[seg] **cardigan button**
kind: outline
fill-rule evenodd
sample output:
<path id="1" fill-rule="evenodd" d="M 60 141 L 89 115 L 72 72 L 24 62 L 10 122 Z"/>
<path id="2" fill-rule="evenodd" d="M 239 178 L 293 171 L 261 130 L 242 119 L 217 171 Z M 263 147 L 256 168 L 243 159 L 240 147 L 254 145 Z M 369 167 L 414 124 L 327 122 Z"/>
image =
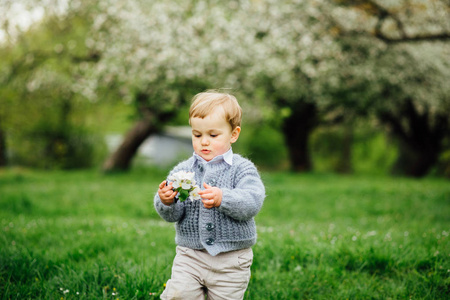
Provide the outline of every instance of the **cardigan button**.
<path id="1" fill-rule="evenodd" d="M 207 245 L 212 246 L 214 243 L 214 239 L 212 238 L 208 238 L 206 241 L 206 243 Z"/>
<path id="2" fill-rule="evenodd" d="M 212 231 L 215 227 L 213 223 L 207 223 L 206 226 L 207 231 Z"/>
<path id="3" fill-rule="evenodd" d="M 197 167 L 199 171 L 199 172 L 203 172 L 204 169 L 202 165 L 200 163 Z"/>

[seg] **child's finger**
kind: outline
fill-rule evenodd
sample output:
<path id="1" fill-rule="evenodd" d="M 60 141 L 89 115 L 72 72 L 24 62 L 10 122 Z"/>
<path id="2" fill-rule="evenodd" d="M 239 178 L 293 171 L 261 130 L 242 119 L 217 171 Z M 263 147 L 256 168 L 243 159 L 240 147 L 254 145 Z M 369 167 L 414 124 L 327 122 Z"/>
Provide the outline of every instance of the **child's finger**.
<path id="1" fill-rule="evenodd" d="M 213 192 L 213 190 L 209 189 L 205 190 L 202 190 L 198 192 L 200 196 L 201 195 L 212 194 Z"/>
<path id="2" fill-rule="evenodd" d="M 173 191 L 172 183 L 171 182 L 168 186 L 166 185 L 165 185 L 160 189 L 164 192 L 169 191 Z"/>
<path id="3" fill-rule="evenodd" d="M 208 200 L 202 199 L 202 201 L 204 205 L 205 208 L 212 208 L 214 204 L 214 201 L 212 200 Z"/>
<path id="4" fill-rule="evenodd" d="M 206 193 L 200 194 L 199 192 L 199 194 L 202 198 L 203 199 L 211 199 L 215 196 L 214 195 L 213 193 Z"/>
<path id="5" fill-rule="evenodd" d="M 211 188 L 210 184 L 209 186 L 205 181 L 203 185 L 205 188 L 206 189 L 207 189 Z"/>
<path id="6" fill-rule="evenodd" d="M 165 191 L 164 190 L 164 195 L 167 195 L 165 196 L 170 197 L 172 195 L 176 194 L 177 192 L 172 191 L 174 190 L 169 189 Z"/>
<path id="7" fill-rule="evenodd" d="M 160 183 L 159 188 L 162 189 L 163 189 L 166 184 L 166 180 L 164 180 L 164 181 Z"/>

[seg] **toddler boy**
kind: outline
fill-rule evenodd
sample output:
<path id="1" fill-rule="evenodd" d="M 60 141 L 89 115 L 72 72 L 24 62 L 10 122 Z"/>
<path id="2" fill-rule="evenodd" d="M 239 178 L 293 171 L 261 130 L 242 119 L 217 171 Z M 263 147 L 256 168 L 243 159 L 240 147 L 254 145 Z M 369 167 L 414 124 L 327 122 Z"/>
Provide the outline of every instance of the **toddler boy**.
<path id="1" fill-rule="evenodd" d="M 201 200 L 176 201 L 176 195 L 171 182 L 163 181 L 160 185 L 154 200 L 155 209 L 162 218 L 169 222 L 176 222 L 176 255 L 174 259 L 171 277 L 160 299 L 205 299 L 205 294 L 210 299 L 242 299 L 250 278 L 250 269 L 253 259 L 252 247 L 256 241 L 256 228 L 254 218 L 261 209 L 265 196 L 265 189 L 258 172 L 253 163 L 237 154 L 233 154 L 231 145 L 236 142 L 241 131 L 241 122 L 242 110 L 234 96 L 213 91 L 197 94 L 194 98 L 189 113 L 189 122 L 192 129 L 193 156 L 177 165 L 170 173 L 170 175 L 180 171 L 195 172 L 195 180 L 205 188 L 199 192 Z"/>

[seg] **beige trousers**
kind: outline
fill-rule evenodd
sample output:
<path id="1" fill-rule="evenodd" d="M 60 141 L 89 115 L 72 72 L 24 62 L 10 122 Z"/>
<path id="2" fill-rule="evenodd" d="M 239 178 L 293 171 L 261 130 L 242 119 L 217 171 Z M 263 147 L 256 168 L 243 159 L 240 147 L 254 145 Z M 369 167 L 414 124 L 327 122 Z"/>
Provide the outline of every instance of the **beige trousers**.
<path id="1" fill-rule="evenodd" d="M 185 247 L 177 246 L 176 251 L 176 255 L 173 263 L 171 279 L 167 282 L 166 287 L 160 298 L 162 299 L 204 300 L 206 295 L 208 299 L 213 300 L 222 299 L 227 300 L 242 299 L 247 288 L 250 277 L 250 269 L 253 259 L 253 253 L 251 248 L 228 252 L 212 256 L 204 250 L 195 250 Z"/>

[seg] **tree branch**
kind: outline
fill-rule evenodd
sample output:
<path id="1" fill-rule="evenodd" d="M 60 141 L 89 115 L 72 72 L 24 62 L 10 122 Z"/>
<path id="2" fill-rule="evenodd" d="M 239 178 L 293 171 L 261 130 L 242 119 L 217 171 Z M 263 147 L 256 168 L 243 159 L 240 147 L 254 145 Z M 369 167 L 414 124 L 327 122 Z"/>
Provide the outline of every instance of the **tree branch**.
<path id="1" fill-rule="evenodd" d="M 402 43 L 414 42 L 433 41 L 445 41 L 450 40 L 450 33 L 428 34 L 413 36 L 409 36 L 411 37 L 406 36 L 399 38 L 391 38 L 386 36 L 381 33 L 379 34 L 375 34 L 375 37 L 389 44 Z"/>
<path id="2" fill-rule="evenodd" d="M 450 32 L 448 32 L 443 28 L 442 32 L 436 33 L 426 33 L 410 36 L 406 33 L 404 24 L 397 15 L 374 0 L 333 0 L 344 6 L 349 6 L 361 10 L 370 15 L 378 19 L 374 29 L 374 37 L 388 44 L 417 42 L 430 41 L 445 41 L 450 40 Z M 400 35 L 401 36 L 395 38 L 387 36 L 382 30 L 382 26 L 387 19 L 392 19 L 395 23 Z"/>

